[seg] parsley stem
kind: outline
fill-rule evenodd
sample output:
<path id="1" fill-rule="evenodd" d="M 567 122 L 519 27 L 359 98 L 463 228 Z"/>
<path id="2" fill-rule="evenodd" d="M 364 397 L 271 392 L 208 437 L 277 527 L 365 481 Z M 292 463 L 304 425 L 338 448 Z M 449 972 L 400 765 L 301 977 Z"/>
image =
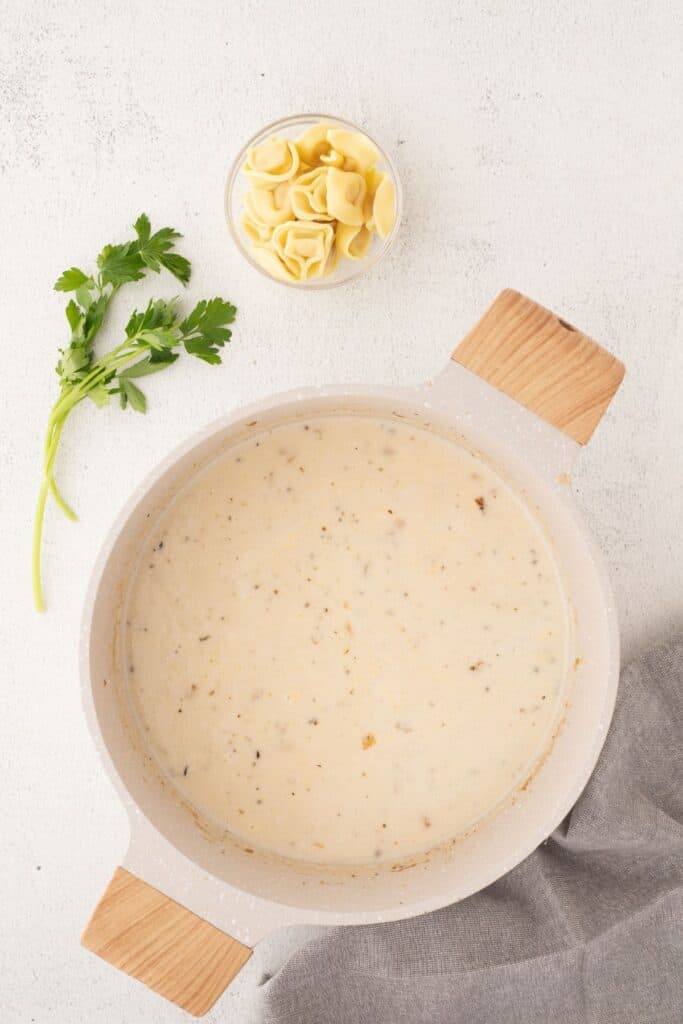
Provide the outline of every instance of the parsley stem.
<path id="1" fill-rule="evenodd" d="M 75 514 L 62 497 L 52 475 L 52 470 L 62 429 L 65 419 L 55 423 L 51 414 L 48 426 L 43 477 L 38 498 L 35 517 L 32 558 L 32 579 L 34 599 L 36 610 L 41 612 L 45 610 L 45 606 L 41 578 L 41 559 L 42 535 L 46 502 L 48 494 L 51 490 L 57 503 L 69 518 L 76 519 Z"/>
<path id="2" fill-rule="evenodd" d="M 36 510 L 33 540 L 32 565 L 32 579 L 35 609 L 40 612 L 45 611 L 45 606 L 41 578 L 41 557 L 42 535 L 45 507 L 48 490 L 48 481 L 46 477 L 41 484 Z"/>
<path id="3" fill-rule="evenodd" d="M 70 520 L 75 521 L 79 518 L 63 497 L 53 477 L 50 477 L 50 490 L 58 506 L 61 510 Z"/>
<path id="4" fill-rule="evenodd" d="M 70 387 L 57 402 L 53 408 L 51 419 L 56 419 L 62 415 L 66 417 L 73 407 L 86 397 L 88 392 L 110 373 L 144 353 L 140 349 L 130 350 L 130 345 L 137 340 L 137 335 L 133 335 L 123 343 L 101 358 L 94 364 L 90 373 L 77 384 Z"/>
<path id="5" fill-rule="evenodd" d="M 83 400 L 92 389 L 113 371 L 131 362 L 142 354 L 140 350 L 130 348 L 131 343 L 138 339 L 134 336 L 97 361 L 90 373 L 81 381 L 65 390 L 55 404 L 49 417 L 46 435 L 43 477 L 37 503 L 34 528 L 32 562 L 32 574 L 34 601 L 37 611 L 45 611 L 45 605 L 41 579 L 41 556 L 43 524 L 48 493 L 52 493 L 58 505 L 68 518 L 75 520 L 76 516 L 61 494 L 53 476 L 53 467 L 63 427 L 72 409 Z"/>
<path id="6" fill-rule="evenodd" d="M 73 521 L 77 519 L 75 512 L 70 507 L 61 494 L 50 468 L 48 475 L 50 490 L 58 506 L 67 517 Z M 50 467 L 52 466 L 65 420 L 64 418 L 51 432 L 51 440 L 49 452 L 51 453 Z M 46 448 L 46 462 L 47 460 L 48 451 Z"/>
<path id="7" fill-rule="evenodd" d="M 49 490 L 52 492 L 59 506 L 69 518 L 76 520 L 75 514 L 62 497 L 52 475 L 52 471 L 61 433 L 65 420 L 58 423 L 52 423 L 52 416 L 48 429 L 48 441 L 44 466 L 43 480 L 40 488 L 36 511 L 33 542 L 32 565 L 33 592 L 36 610 L 44 612 L 45 608 L 41 577 L 41 560 L 42 534 L 46 501 Z"/>

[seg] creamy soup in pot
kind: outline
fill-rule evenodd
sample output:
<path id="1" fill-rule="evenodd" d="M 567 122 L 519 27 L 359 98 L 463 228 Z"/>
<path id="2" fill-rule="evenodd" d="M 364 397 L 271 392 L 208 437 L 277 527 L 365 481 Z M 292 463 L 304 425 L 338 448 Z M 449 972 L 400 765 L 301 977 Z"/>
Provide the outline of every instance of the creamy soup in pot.
<path id="1" fill-rule="evenodd" d="M 187 483 L 153 526 L 128 592 L 124 641 L 130 698 L 150 750 L 179 793 L 205 816 L 247 845 L 306 861 L 356 863 L 397 860 L 428 850 L 464 832 L 497 807 L 530 773 L 549 742 L 559 711 L 568 661 L 568 605 L 548 542 L 521 500 L 489 466 L 455 443 L 403 420 L 334 414 L 286 424 L 253 435 L 208 464 Z"/>

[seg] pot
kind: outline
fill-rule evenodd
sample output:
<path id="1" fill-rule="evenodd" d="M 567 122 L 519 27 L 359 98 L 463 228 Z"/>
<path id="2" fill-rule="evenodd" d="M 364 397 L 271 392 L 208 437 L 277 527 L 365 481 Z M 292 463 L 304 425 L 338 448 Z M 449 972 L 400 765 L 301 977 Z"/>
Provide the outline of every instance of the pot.
<path id="1" fill-rule="evenodd" d="M 506 289 L 456 349 L 448 363 L 431 382 L 414 387 L 301 389 L 242 409 L 205 428 L 168 457 L 137 490 L 114 523 L 95 566 L 86 602 L 81 641 L 81 663 L 86 717 L 106 767 L 129 813 L 131 835 L 129 846 L 81 939 L 86 947 L 195 1015 L 204 1015 L 249 958 L 256 943 L 274 929 L 293 924 L 341 925 L 385 922 L 427 912 L 467 897 L 502 876 L 531 852 L 564 818 L 587 782 L 605 738 L 615 701 L 619 664 L 618 635 L 614 603 L 600 557 L 576 509 L 570 485 L 572 467 L 621 382 L 624 366 L 595 342 L 533 301 Z M 133 720 L 120 668 L 119 619 L 123 595 L 143 536 L 180 485 L 203 464 L 246 436 L 279 423 L 334 412 L 358 412 L 406 418 L 419 425 L 451 434 L 510 481 L 549 535 L 572 608 L 575 658 L 562 719 L 535 770 L 497 812 L 469 833 L 413 862 L 353 869 L 289 861 L 216 838 L 157 771 Z"/>

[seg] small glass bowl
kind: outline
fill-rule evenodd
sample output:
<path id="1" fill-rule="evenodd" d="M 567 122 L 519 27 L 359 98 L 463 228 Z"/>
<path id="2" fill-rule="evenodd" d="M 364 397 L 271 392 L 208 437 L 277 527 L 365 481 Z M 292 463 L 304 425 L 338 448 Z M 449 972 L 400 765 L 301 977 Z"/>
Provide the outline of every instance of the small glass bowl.
<path id="1" fill-rule="evenodd" d="M 225 212 L 230 232 L 240 252 L 255 269 L 271 281 L 300 289 L 316 290 L 330 288 L 347 282 L 359 276 L 379 262 L 389 250 L 397 234 L 402 214 L 402 190 L 396 167 L 384 148 L 364 129 L 348 121 L 323 114 L 301 114 L 278 120 L 268 125 L 250 139 L 240 151 L 230 169 L 225 188 Z M 294 140 L 308 128 L 321 121 L 365 135 L 375 145 L 380 155 L 376 167 L 390 176 L 395 186 L 395 215 L 394 224 L 386 239 L 380 239 L 374 234 L 368 254 L 361 260 L 342 259 L 333 273 L 326 277 L 320 277 L 302 281 L 288 281 L 275 278 L 256 262 L 251 253 L 252 241 L 240 222 L 244 213 L 244 196 L 251 183 L 242 170 L 249 149 L 261 143 L 274 134 Z"/>

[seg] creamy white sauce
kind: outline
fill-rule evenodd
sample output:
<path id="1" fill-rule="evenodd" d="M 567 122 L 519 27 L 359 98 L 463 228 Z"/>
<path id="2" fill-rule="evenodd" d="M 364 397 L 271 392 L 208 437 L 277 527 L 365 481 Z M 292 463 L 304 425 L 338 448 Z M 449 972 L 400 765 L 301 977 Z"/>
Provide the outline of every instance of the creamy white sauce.
<path id="1" fill-rule="evenodd" d="M 128 591 L 125 643 L 129 691 L 148 746 L 185 800 L 246 844 L 304 860 L 344 863 L 402 859 L 455 837 L 494 809 L 535 766 L 556 721 L 567 666 L 569 633 L 565 595 L 547 541 L 521 501 L 491 468 L 454 443 L 402 421 L 339 415 L 279 426 L 242 442 L 192 478 L 155 525 Z"/>

